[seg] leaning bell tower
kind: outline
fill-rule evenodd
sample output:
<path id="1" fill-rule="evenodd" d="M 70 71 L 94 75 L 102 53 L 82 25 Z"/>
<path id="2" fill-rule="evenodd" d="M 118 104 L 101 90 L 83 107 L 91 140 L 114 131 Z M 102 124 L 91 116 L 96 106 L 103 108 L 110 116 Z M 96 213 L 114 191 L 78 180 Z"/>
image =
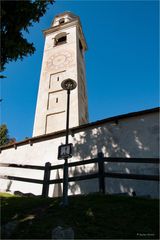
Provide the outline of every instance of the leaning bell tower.
<path id="1" fill-rule="evenodd" d="M 66 91 L 62 89 L 61 82 L 66 79 L 70 78 L 76 81 L 78 87 L 72 91 L 70 102 L 70 128 L 84 124 L 88 122 L 88 110 L 86 90 L 85 63 L 84 58 L 84 54 L 87 48 L 79 17 L 69 12 L 64 12 L 64 13 L 57 15 L 54 19 L 50 28 L 44 31 L 45 41 L 44 51 L 40 79 L 37 102 L 33 132 L 33 136 L 36 136 L 58 131 L 65 129 L 66 115 L 66 108 L 67 96 Z"/>

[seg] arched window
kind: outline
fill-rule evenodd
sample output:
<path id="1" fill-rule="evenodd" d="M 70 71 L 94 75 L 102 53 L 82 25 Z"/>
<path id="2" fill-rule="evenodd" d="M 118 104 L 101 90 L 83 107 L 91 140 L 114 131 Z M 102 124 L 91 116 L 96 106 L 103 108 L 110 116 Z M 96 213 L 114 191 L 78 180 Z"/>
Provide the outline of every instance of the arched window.
<path id="1" fill-rule="evenodd" d="M 59 19 L 59 24 L 61 24 L 65 23 L 65 19 L 64 18 L 60 18 L 62 19 Z"/>
<path id="2" fill-rule="evenodd" d="M 67 42 L 67 34 L 65 33 L 61 33 L 57 35 L 56 34 L 55 41 L 55 46 L 63 44 Z"/>

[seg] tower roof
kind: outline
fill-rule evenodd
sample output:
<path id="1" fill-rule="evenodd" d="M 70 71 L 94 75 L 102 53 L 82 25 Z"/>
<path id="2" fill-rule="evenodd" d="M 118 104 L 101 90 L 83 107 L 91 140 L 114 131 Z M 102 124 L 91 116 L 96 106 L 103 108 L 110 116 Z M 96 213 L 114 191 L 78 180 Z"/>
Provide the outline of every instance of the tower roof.
<path id="1" fill-rule="evenodd" d="M 56 15 L 55 17 L 61 17 L 65 15 L 68 15 L 73 18 L 80 18 L 78 16 L 69 11 L 66 11 L 62 13 Z"/>
<path id="2" fill-rule="evenodd" d="M 80 20 L 78 16 L 77 16 L 71 12 L 70 11 L 66 11 L 62 13 L 56 15 L 53 20 L 51 26 L 56 26 L 60 24 L 59 20 L 60 22 L 60 20 L 64 20 L 64 22 L 69 22 L 77 19 Z"/>

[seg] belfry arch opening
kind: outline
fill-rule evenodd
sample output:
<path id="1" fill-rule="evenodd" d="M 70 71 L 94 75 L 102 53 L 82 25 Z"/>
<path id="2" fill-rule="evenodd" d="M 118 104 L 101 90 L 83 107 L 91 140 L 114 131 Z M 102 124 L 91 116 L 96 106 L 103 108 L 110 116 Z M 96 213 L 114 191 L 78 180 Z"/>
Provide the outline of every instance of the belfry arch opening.
<path id="1" fill-rule="evenodd" d="M 65 18 L 61 18 L 60 20 L 59 18 L 59 24 L 61 24 L 65 23 Z"/>
<path id="2" fill-rule="evenodd" d="M 82 55 L 83 57 L 83 48 L 80 38 L 79 40 L 79 48 Z"/>
<path id="3" fill-rule="evenodd" d="M 63 33 L 61 33 L 55 36 L 55 46 L 59 45 L 64 44 L 67 42 L 67 35 L 64 31 Z"/>

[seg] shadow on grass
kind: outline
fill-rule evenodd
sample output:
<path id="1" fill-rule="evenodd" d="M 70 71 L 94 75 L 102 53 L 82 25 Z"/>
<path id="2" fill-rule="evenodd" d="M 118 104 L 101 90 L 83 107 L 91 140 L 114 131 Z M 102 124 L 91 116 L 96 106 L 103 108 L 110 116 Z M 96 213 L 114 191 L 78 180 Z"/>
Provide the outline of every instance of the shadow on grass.
<path id="1" fill-rule="evenodd" d="M 16 226 L 9 238 L 12 239 L 51 239 L 51 233 L 53 229 L 58 226 L 67 227 L 71 227 L 74 231 L 76 239 L 121 239 L 137 239 L 141 238 L 146 239 L 158 239 L 158 200 L 139 198 L 133 198 L 125 196 L 117 196 L 94 194 L 89 194 L 91 195 L 69 197 L 69 206 L 65 208 L 60 207 L 60 198 L 55 199 L 47 198 L 45 199 L 37 197 L 1 197 L 2 211 L 2 224 L 3 228 L 10 222 L 17 222 Z M 2 235 L 2 239 L 6 239 L 7 236 L 3 230 Z"/>

